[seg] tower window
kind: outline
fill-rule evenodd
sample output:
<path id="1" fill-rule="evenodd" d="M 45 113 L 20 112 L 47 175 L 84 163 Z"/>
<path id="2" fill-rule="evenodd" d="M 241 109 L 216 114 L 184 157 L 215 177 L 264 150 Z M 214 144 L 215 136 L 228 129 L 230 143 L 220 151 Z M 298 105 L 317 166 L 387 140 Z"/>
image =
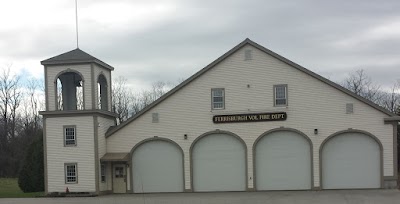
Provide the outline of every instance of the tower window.
<path id="1" fill-rule="evenodd" d="M 76 127 L 74 126 L 64 126 L 64 146 L 75 146 L 77 145 L 76 138 Z"/>
<path id="2" fill-rule="evenodd" d="M 77 163 L 67 163 L 69 164 L 65 164 L 65 183 L 69 184 L 74 183 L 78 183 L 77 172 Z"/>

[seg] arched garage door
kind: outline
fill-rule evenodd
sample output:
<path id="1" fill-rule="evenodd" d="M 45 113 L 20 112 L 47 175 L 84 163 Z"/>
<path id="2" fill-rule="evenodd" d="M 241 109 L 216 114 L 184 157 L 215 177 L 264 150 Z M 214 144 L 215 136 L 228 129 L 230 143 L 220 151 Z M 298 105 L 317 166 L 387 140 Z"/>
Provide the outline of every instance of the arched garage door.
<path id="1" fill-rule="evenodd" d="M 322 189 L 342 189 L 365 188 L 380 188 L 381 176 L 381 151 L 380 146 L 375 139 L 365 134 L 355 132 L 353 133 L 344 133 L 331 137 L 322 147 L 321 155 L 322 159 Z"/>
<path id="2" fill-rule="evenodd" d="M 143 143 L 134 150 L 132 158 L 133 188 L 134 193 L 160 192 L 183 192 L 184 188 L 183 173 L 183 155 L 182 151 L 178 145 L 169 141 L 159 140 L 154 140 Z"/>
<path id="3" fill-rule="evenodd" d="M 192 148 L 192 158 L 193 190 L 197 192 L 204 191 L 246 191 L 246 149 L 244 143 L 238 138 L 229 134 L 216 133 L 207 135 L 197 140 Z"/>
<path id="4" fill-rule="evenodd" d="M 293 131 L 273 131 L 275 132 L 268 133 L 260 138 L 255 145 L 255 172 L 256 170 L 255 182 L 257 190 L 292 190 L 311 189 L 312 174 L 311 161 L 311 145 L 306 136 Z"/>

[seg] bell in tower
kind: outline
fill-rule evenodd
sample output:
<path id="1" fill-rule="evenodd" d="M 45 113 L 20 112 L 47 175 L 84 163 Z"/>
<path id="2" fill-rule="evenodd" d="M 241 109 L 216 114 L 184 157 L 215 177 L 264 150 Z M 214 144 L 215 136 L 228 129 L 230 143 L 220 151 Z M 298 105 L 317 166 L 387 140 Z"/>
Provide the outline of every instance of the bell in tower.
<path id="1" fill-rule="evenodd" d="M 83 108 L 83 95 L 82 88 L 83 80 L 82 76 L 74 72 L 67 72 L 60 75 L 57 80 L 57 95 L 58 99 L 57 101 L 58 109 L 61 110 L 82 110 Z"/>
<path id="2" fill-rule="evenodd" d="M 46 96 L 46 111 L 60 111 L 83 110 L 102 110 L 111 112 L 111 88 L 110 84 L 111 78 L 111 72 L 114 68 L 98 59 L 77 48 L 77 49 L 71 51 L 40 62 L 45 66 Z"/>

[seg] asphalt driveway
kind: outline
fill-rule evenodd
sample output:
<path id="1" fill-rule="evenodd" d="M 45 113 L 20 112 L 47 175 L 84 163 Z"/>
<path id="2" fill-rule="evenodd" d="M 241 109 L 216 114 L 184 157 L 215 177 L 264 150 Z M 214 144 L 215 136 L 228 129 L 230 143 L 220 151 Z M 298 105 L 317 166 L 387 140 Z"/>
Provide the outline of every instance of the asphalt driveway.
<path id="1" fill-rule="evenodd" d="M 346 203 L 354 203 L 358 204 L 365 203 L 387 204 L 400 203 L 400 190 L 332 190 L 326 191 L 294 191 L 260 192 L 234 192 L 212 193 L 177 193 L 143 194 L 133 194 L 111 195 L 96 197 L 74 198 L 31 198 L 9 199 L 0 199 L 0 204 L 78 204 L 82 203 L 89 204 L 124 204 L 128 203 L 137 204 L 225 204 L 248 204 L 269 203 L 274 204 L 285 203 L 307 204 L 316 203 L 337 204 Z"/>

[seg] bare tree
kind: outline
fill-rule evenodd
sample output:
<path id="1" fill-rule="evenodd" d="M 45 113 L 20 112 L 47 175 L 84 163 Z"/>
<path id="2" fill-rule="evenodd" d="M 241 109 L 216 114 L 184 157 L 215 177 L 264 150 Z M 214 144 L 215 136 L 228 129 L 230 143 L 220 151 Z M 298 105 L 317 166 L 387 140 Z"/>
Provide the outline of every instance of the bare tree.
<path id="1" fill-rule="evenodd" d="M 367 76 L 364 70 L 360 69 L 355 72 L 351 73 L 348 78 L 344 80 L 342 84 L 343 86 L 356 94 L 361 96 L 369 100 L 378 104 L 379 104 L 383 96 L 382 93 L 380 86 L 373 83 L 371 77 Z"/>
<path id="2" fill-rule="evenodd" d="M 32 142 L 32 135 L 36 133 L 29 134 L 24 131 L 27 126 L 23 123 L 26 110 L 24 110 L 25 106 L 20 107 L 29 95 L 30 94 L 24 94 L 24 90 L 29 90 L 29 88 L 25 89 L 20 81 L 20 77 L 16 75 L 11 74 L 9 67 L 0 71 L 0 146 L 0 176 L 16 176 L 16 175 L 23 160 L 23 156 L 26 149 L 20 147 L 24 147 Z M 40 120 L 38 114 L 36 107 L 35 113 L 31 112 L 36 116 L 36 120 Z M 34 107 L 38 104 L 32 103 Z M 41 131 L 41 127 L 36 128 Z M 31 94 L 35 96 L 35 93 Z"/>
<path id="3" fill-rule="evenodd" d="M 4 123 L 4 127 L 2 133 L 4 135 L 8 138 L 15 138 L 15 125 L 17 110 L 21 102 L 22 94 L 20 90 L 19 77 L 14 75 L 10 74 L 10 68 L 4 70 L 0 77 L 0 110 L 2 117 L 2 122 Z"/>
<path id="4" fill-rule="evenodd" d="M 400 83 L 398 80 L 398 82 L 394 84 L 391 88 L 389 92 L 383 92 L 383 96 L 381 100 L 381 104 L 380 105 L 385 108 L 394 113 L 399 114 L 400 100 Z"/>
<path id="5" fill-rule="evenodd" d="M 118 118 L 117 119 L 120 124 L 122 122 L 129 118 L 131 108 L 133 104 L 133 98 L 132 92 L 127 89 L 126 81 L 128 80 L 124 79 L 126 78 L 120 77 L 113 81 L 112 93 L 112 97 L 113 101 L 112 106 L 113 111 L 118 114 Z"/>
<path id="6" fill-rule="evenodd" d="M 63 99 L 62 88 L 62 84 L 60 79 L 58 79 L 56 80 L 57 98 L 57 106 L 58 110 L 63 110 Z"/>
<path id="7" fill-rule="evenodd" d="M 33 128 L 34 132 L 40 128 L 41 120 L 40 116 L 38 114 L 39 111 L 44 109 L 44 105 L 43 100 L 40 99 L 44 97 L 44 96 L 40 94 L 41 86 L 40 84 L 43 84 L 43 82 L 33 79 L 27 81 L 25 94 L 22 113 L 23 113 L 23 117 L 24 128 L 29 127 Z"/>
<path id="8" fill-rule="evenodd" d="M 139 103 L 142 109 L 150 104 L 155 101 L 166 93 L 173 87 L 175 86 L 174 84 L 167 82 L 159 81 L 157 81 L 153 83 L 151 89 L 142 91 L 139 95 Z"/>
<path id="9" fill-rule="evenodd" d="M 10 134 L 12 138 L 15 138 L 16 134 L 17 119 L 18 115 L 19 114 L 18 109 L 20 106 L 22 100 L 23 94 L 20 88 L 21 88 L 19 82 L 19 77 L 16 77 L 14 78 L 15 86 L 10 89 L 10 97 L 11 95 L 10 102 L 10 131 L 11 133 Z"/>
<path id="10" fill-rule="evenodd" d="M 83 88 L 81 81 L 80 84 L 81 82 L 80 86 L 76 87 L 76 92 L 77 106 L 77 110 L 83 110 L 84 108 Z"/>
<path id="11" fill-rule="evenodd" d="M 124 122 L 126 120 L 139 112 L 144 108 L 159 98 L 176 85 L 175 84 L 159 81 L 153 83 L 151 89 L 147 90 L 144 90 L 140 92 L 134 93 L 128 89 L 127 80 L 122 77 L 113 80 L 112 97 L 113 101 L 112 102 L 112 107 L 114 112 L 118 114 L 118 123 Z"/>

